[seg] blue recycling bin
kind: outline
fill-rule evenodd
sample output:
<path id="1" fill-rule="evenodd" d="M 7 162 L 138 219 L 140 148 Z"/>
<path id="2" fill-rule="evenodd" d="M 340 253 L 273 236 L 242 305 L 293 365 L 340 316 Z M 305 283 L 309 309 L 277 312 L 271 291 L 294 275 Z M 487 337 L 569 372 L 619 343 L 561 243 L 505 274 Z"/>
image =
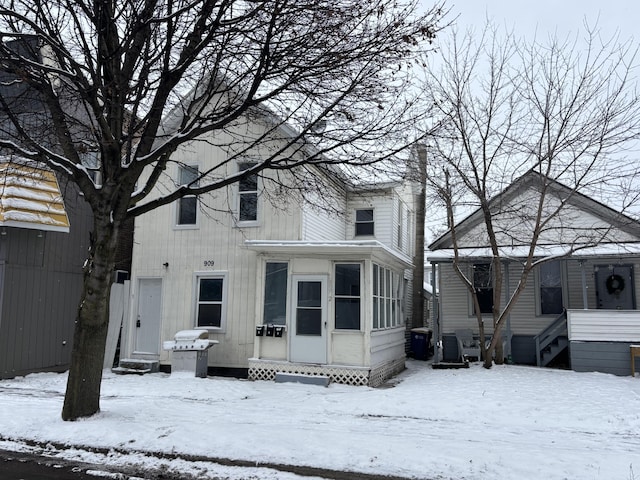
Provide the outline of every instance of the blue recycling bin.
<path id="1" fill-rule="evenodd" d="M 410 345 L 412 357 L 421 360 L 427 360 L 430 356 L 430 346 L 432 333 L 430 329 L 423 327 L 420 327 L 411 329 L 411 340 Z"/>

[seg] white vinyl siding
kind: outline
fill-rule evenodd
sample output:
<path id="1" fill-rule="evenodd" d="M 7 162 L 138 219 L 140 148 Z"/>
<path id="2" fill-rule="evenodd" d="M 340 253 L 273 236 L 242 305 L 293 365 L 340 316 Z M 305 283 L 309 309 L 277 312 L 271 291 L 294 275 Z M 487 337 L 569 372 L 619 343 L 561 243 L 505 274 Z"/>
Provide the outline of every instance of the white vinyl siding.
<path id="1" fill-rule="evenodd" d="M 570 341 L 620 342 L 640 342 L 640 312 L 631 310 L 621 310 L 617 311 L 603 310 L 568 310 L 568 332 Z"/>
<path id="2" fill-rule="evenodd" d="M 344 192 L 336 190 L 329 182 L 327 186 L 329 194 L 322 198 L 319 192 L 309 192 L 311 202 L 322 204 L 324 202 L 329 202 L 326 208 L 312 206 L 312 205 L 302 205 L 301 209 L 302 215 L 302 227 L 301 240 L 306 241 L 338 241 L 345 240 L 347 235 L 346 230 L 347 219 L 343 216 L 335 213 L 344 211 L 346 200 Z"/>

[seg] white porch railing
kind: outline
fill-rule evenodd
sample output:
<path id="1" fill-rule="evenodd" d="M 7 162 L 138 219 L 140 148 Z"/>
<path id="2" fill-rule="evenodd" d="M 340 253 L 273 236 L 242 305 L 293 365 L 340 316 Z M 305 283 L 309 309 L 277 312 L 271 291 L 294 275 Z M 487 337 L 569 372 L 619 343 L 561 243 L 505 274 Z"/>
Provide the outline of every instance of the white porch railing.
<path id="1" fill-rule="evenodd" d="M 569 341 L 620 342 L 640 342 L 640 311 L 636 310 L 567 310 L 567 324 Z"/>

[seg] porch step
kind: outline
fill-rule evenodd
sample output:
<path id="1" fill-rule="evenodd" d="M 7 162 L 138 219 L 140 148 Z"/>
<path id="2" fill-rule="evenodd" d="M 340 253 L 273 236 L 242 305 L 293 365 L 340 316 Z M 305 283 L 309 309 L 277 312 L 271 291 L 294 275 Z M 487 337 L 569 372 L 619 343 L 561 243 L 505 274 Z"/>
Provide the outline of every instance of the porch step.
<path id="1" fill-rule="evenodd" d="M 112 368 L 112 372 L 118 374 L 136 374 L 141 375 L 147 373 L 154 373 L 159 371 L 159 361 L 155 360 L 137 359 L 121 359 L 118 367 Z"/>
<path id="2" fill-rule="evenodd" d="M 307 384 L 318 385 L 327 387 L 330 382 L 330 378 L 326 376 L 318 375 L 313 375 L 297 374 L 281 372 L 276 372 L 275 379 L 275 383 L 281 383 L 290 382 Z"/>
<path id="3" fill-rule="evenodd" d="M 566 337 L 560 336 L 543 351 L 541 353 L 541 366 L 546 366 L 562 352 L 567 347 L 569 343 Z"/>

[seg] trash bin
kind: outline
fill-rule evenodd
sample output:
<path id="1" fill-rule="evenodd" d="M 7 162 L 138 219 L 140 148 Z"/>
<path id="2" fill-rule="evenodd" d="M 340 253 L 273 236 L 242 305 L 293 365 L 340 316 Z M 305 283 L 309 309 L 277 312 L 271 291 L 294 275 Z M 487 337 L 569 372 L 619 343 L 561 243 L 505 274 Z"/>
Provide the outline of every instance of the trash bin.
<path id="1" fill-rule="evenodd" d="M 208 340 L 208 331 L 204 330 L 183 330 L 176 333 L 173 340 L 163 342 L 163 349 L 172 351 L 171 372 L 193 372 L 194 376 L 204 378 L 207 376 L 208 363 L 208 349 L 219 342 L 217 340 Z"/>
<path id="2" fill-rule="evenodd" d="M 411 329 L 411 338 L 410 347 L 413 358 L 421 360 L 427 360 L 430 356 L 430 347 L 432 332 L 430 329 L 423 327 L 419 327 Z"/>

